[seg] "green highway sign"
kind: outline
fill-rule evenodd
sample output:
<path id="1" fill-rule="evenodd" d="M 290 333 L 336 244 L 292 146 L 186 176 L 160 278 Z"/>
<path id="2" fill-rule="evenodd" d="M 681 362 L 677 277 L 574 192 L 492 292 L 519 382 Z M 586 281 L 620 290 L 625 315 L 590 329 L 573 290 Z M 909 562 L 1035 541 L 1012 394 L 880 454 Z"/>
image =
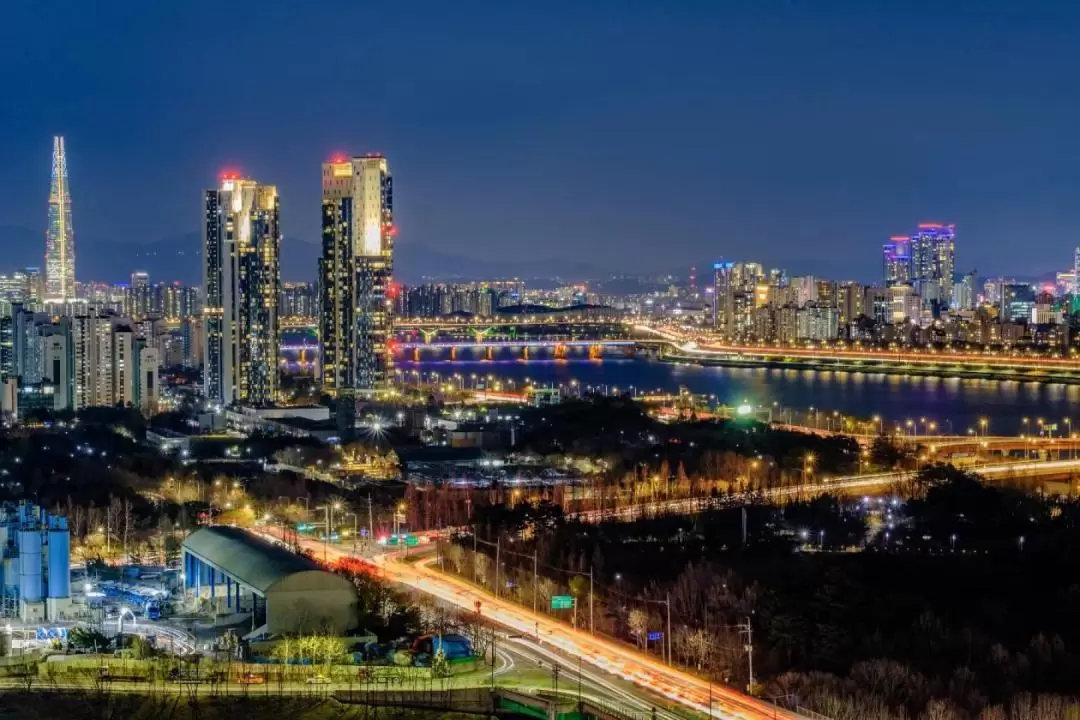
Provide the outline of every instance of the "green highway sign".
<path id="1" fill-rule="evenodd" d="M 573 597 L 566 595 L 560 595 L 551 597 L 551 609 L 573 609 Z"/>
<path id="2" fill-rule="evenodd" d="M 405 535 L 405 545 L 409 547 L 417 546 L 419 543 L 417 536 L 413 535 Z"/>

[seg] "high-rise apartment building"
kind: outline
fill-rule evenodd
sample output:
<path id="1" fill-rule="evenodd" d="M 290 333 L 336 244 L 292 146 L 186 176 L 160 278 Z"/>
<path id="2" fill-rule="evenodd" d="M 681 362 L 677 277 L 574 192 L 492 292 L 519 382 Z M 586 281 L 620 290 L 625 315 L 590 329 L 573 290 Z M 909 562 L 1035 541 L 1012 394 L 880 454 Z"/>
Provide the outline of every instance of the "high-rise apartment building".
<path id="1" fill-rule="evenodd" d="M 134 317 L 141 318 L 145 318 L 151 314 L 151 291 L 150 278 L 147 272 L 140 271 L 132 272 L 130 283 L 130 303 L 131 313 Z"/>
<path id="2" fill-rule="evenodd" d="M 318 316 L 317 296 L 315 287 L 312 283 L 302 282 L 285 282 L 282 287 L 279 303 L 279 313 L 281 317 L 299 319 L 313 318 Z"/>
<path id="3" fill-rule="evenodd" d="M 733 271 L 735 264 L 731 262 L 719 261 L 713 264 L 714 273 L 712 307 L 713 328 L 722 333 L 727 333 L 733 309 L 733 294 L 735 289 L 733 285 Z"/>
<path id="4" fill-rule="evenodd" d="M 857 319 L 868 315 L 865 304 L 866 294 L 866 288 L 859 283 L 848 281 L 839 284 L 837 288 L 837 307 L 839 311 L 839 322 L 842 326 L 846 326 Z"/>
<path id="5" fill-rule="evenodd" d="M 39 268 L 26 268 L 22 270 L 17 270 L 10 275 L 0 275 L 0 299 L 26 304 L 38 308 L 42 300 L 41 275 Z"/>
<path id="6" fill-rule="evenodd" d="M 883 279 L 886 287 L 898 284 L 909 282 L 911 278 L 911 239 L 907 236 L 891 236 L 883 246 Z"/>
<path id="7" fill-rule="evenodd" d="M 53 142 L 52 164 L 45 260 L 45 301 L 51 303 L 69 303 L 76 300 L 74 238 L 72 223 L 72 211 L 68 183 L 68 174 L 63 136 L 55 136 Z"/>
<path id="8" fill-rule="evenodd" d="M 204 391 L 209 400 L 226 405 L 235 403 L 258 406 L 272 405 L 277 396 L 278 326 L 278 297 L 280 289 L 280 254 L 279 199 L 276 186 L 261 184 L 229 174 L 223 178 L 219 187 L 205 192 L 203 277 L 205 343 L 204 350 Z"/>
<path id="9" fill-rule="evenodd" d="M 376 153 L 362 157 L 336 158 L 322 165 L 322 254 L 319 265 L 321 369 L 323 390 L 331 394 L 352 394 L 371 395 L 390 385 L 392 370 L 391 337 L 392 333 L 393 209 L 392 178 L 386 158 Z"/>
<path id="10" fill-rule="evenodd" d="M 951 299 L 953 278 L 955 267 L 955 225 L 936 223 L 921 223 L 911 239 L 911 278 L 919 295 L 925 300 L 934 300 L 945 304 Z"/>
<path id="11" fill-rule="evenodd" d="M 977 287 L 977 271 L 973 270 L 965 274 L 960 281 L 954 284 L 953 288 L 952 307 L 958 310 L 968 310 L 976 307 L 978 294 Z"/>
<path id="12" fill-rule="evenodd" d="M 156 411 L 158 394 L 157 374 L 160 358 L 157 349 L 147 346 L 145 339 L 134 329 L 129 319 L 108 315 L 86 315 L 67 319 L 62 333 L 46 335 L 44 347 L 44 379 L 63 386 L 63 392 L 71 396 L 71 407 L 76 410 L 86 407 L 122 405 L 136 407 L 148 415 Z"/>

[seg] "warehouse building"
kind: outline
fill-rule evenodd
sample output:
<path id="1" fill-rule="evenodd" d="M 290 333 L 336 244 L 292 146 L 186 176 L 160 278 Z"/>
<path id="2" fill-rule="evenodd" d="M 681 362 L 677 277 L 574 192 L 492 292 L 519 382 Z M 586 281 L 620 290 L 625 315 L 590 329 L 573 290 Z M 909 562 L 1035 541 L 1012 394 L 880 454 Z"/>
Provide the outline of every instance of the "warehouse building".
<path id="1" fill-rule="evenodd" d="M 341 634 L 357 625 L 357 591 L 347 578 L 326 571 L 309 559 L 236 527 L 214 526 L 195 531 L 182 544 L 185 593 L 209 600 L 216 613 L 254 613 L 254 634 L 277 635 L 287 633 L 331 632 Z"/>

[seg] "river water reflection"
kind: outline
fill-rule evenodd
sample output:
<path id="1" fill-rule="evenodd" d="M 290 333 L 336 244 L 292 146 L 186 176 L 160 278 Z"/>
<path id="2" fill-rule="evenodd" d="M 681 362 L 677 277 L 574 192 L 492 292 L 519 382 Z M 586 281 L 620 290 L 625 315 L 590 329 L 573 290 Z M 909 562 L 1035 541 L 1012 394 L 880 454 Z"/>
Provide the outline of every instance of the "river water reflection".
<path id="1" fill-rule="evenodd" d="M 1080 424 L 1080 386 L 1021 382 L 901 376 L 856 372 L 710 367 L 671 364 L 653 360 L 620 358 L 603 360 L 463 361 L 400 362 L 399 366 L 407 371 L 436 372 L 444 376 L 458 373 L 469 384 L 472 375 L 483 376 L 490 374 L 519 383 L 527 378 L 538 384 L 568 384 L 575 379 L 580 385 L 672 391 L 684 386 L 692 392 L 716 395 L 718 401 L 730 405 L 746 401 L 756 405 L 776 404 L 801 410 L 811 407 L 866 418 L 879 415 L 890 425 L 922 417 L 934 421 L 943 432 L 963 433 L 977 426 L 980 418 L 988 418 L 989 434 L 1018 434 L 1024 430 L 1023 418 L 1029 418 L 1028 428 L 1035 428 L 1037 419 L 1058 424 L 1058 432 L 1068 432 L 1067 418 Z"/>

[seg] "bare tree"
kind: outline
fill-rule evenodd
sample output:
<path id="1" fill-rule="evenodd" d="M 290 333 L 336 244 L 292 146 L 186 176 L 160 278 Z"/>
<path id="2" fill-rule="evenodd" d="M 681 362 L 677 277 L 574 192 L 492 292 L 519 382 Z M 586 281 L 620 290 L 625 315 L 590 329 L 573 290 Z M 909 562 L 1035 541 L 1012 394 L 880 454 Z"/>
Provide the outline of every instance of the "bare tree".
<path id="1" fill-rule="evenodd" d="M 628 615 L 628 625 L 633 634 L 635 634 L 636 640 L 639 647 L 643 647 L 647 637 L 648 616 L 646 612 L 638 608 L 633 608 Z"/>
<path id="2" fill-rule="evenodd" d="M 690 656 L 696 664 L 696 668 L 700 670 L 708 666 L 710 657 L 713 649 L 713 638 L 708 632 L 703 629 L 698 628 L 690 632 L 687 641 Z"/>
<path id="3" fill-rule="evenodd" d="M 936 699 L 930 702 L 924 711 L 920 716 L 920 720 L 961 720 L 961 716 L 952 704 L 946 700 Z"/>
<path id="4" fill-rule="evenodd" d="M 121 511 L 122 535 L 123 554 L 125 559 L 129 556 L 129 540 L 132 523 L 133 509 L 133 505 L 129 497 L 123 500 Z"/>

